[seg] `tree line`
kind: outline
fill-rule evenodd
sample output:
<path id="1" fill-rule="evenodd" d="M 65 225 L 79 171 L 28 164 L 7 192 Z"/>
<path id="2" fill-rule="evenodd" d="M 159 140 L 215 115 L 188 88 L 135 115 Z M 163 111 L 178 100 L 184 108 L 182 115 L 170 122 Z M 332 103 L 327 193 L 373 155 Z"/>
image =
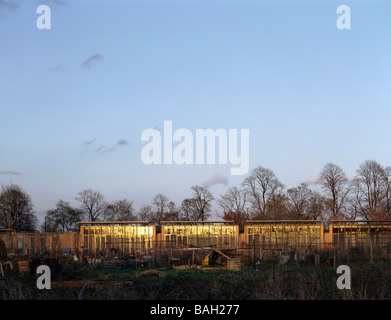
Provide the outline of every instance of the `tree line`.
<path id="1" fill-rule="evenodd" d="M 139 210 L 135 210 L 133 201 L 126 199 L 108 202 L 100 192 L 89 189 L 79 192 L 75 199 L 80 205 L 75 208 L 68 202 L 61 199 L 57 201 L 54 208 L 48 210 L 40 229 L 46 232 L 63 232 L 77 230 L 77 222 L 84 221 L 94 222 L 99 221 L 149 221 L 157 225 L 164 221 L 207 221 L 211 216 L 213 203 L 216 202 L 220 210 L 217 215 L 222 219 L 233 221 L 242 226 L 246 220 L 319 220 L 325 223 L 338 219 L 391 220 L 391 167 L 385 167 L 372 160 L 365 160 L 358 168 L 354 177 L 349 178 L 341 167 L 333 163 L 326 163 L 315 182 L 320 188 L 311 188 L 307 183 L 302 183 L 295 187 L 287 189 L 280 181 L 272 170 L 259 166 L 252 170 L 240 185 L 231 187 L 216 200 L 208 187 L 196 185 L 191 188 L 191 196 L 177 205 L 166 196 L 160 193 L 156 194 L 150 203 L 142 205 Z M 2 186 L 0 194 L 0 227 L 11 229 L 33 229 L 39 227 L 31 198 L 20 186 L 11 184 Z"/>

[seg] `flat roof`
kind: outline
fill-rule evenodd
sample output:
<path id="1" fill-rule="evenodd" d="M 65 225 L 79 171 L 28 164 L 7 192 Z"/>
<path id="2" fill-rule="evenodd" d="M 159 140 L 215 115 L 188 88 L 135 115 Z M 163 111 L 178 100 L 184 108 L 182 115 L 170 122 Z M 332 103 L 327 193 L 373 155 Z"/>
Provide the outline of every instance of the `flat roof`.
<path id="1" fill-rule="evenodd" d="M 304 223 L 319 224 L 322 222 L 318 220 L 247 220 L 246 223 L 272 223 L 270 224 L 277 223 Z"/>
<path id="2" fill-rule="evenodd" d="M 113 224 L 150 224 L 150 222 L 148 221 L 100 221 L 98 222 L 78 222 L 78 224 L 83 225 L 96 225 Z"/>
<path id="3" fill-rule="evenodd" d="M 233 221 L 162 221 L 161 224 L 213 224 L 217 223 L 222 224 L 232 224 L 235 222 Z"/>
<path id="4" fill-rule="evenodd" d="M 330 223 L 331 226 L 342 225 L 351 225 L 355 224 L 362 225 L 376 225 L 383 224 L 388 225 L 386 224 L 391 224 L 391 221 L 389 220 L 335 220 Z"/>

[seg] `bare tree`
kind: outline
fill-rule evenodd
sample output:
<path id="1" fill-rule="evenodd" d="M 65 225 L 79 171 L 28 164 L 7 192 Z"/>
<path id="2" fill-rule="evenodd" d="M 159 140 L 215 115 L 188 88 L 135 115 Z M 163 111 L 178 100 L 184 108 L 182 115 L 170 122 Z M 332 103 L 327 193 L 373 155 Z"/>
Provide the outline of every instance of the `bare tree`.
<path id="1" fill-rule="evenodd" d="M 106 206 L 104 213 L 105 219 L 107 221 L 133 221 L 137 220 L 137 218 L 134 214 L 134 212 L 133 201 L 129 201 L 125 199 L 124 200 L 120 200 L 114 201 Z"/>
<path id="2" fill-rule="evenodd" d="M 275 175 L 273 171 L 259 166 L 252 171 L 249 177 L 245 179 L 242 185 L 246 188 L 247 191 L 250 196 L 250 200 L 252 204 L 253 209 L 257 211 L 255 219 L 265 219 L 270 218 L 268 212 L 268 204 L 272 199 L 276 200 L 275 195 L 279 193 L 283 190 L 284 186 L 278 179 Z"/>
<path id="3" fill-rule="evenodd" d="M 218 205 L 223 209 L 223 212 L 242 212 L 242 213 L 246 212 L 248 203 L 248 195 L 247 191 L 243 189 L 239 189 L 238 187 L 233 187 L 229 189 L 228 189 L 226 193 L 222 195 L 218 201 Z"/>
<path id="4" fill-rule="evenodd" d="M 195 199 L 191 198 L 187 198 L 182 201 L 180 209 L 180 217 L 179 219 L 183 221 L 192 221 L 196 220 L 197 214 L 195 202 Z"/>
<path id="5" fill-rule="evenodd" d="M 235 211 L 227 210 L 229 211 L 224 211 L 223 214 L 222 219 L 225 221 L 234 221 L 234 223 L 240 226 L 244 226 L 246 222 L 246 221 L 250 219 L 250 214 L 245 211 Z"/>
<path id="6" fill-rule="evenodd" d="M 385 210 L 387 219 L 391 219 L 391 167 L 386 167 L 382 172 L 382 181 L 384 193 L 384 202 L 383 206 Z"/>
<path id="7" fill-rule="evenodd" d="M 151 205 L 145 204 L 139 209 L 138 216 L 140 221 L 151 221 L 153 214 L 153 209 Z"/>
<path id="8" fill-rule="evenodd" d="M 2 185 L 0 193 L 0 226 L 10 229 L 34 229 L 37 223 L 37 219 L 33 210 L 33 204 L 30 195 L 26 192 L 20 187 L 13 184 L 7 185 Z"/>
<path id="9" fill-rule="evenodd" d="M 60 199 L 60 200 L 56 202 L 56 207 L 48 211 L 45 218 L 42 228 L 44 232 L 62 232 L 77 231 L 77 222 L 81 221 L 83 215 L 84 215 L 83 211 L 72 207 L 69 202 L 64 201 Z"/>
<path id="10" fill-rule="evenodd" d="M 350 189 L 349 197 L 347 199 L 347 203 L 346 218 L 353 220 L 357 219 L 360 217 L 366 218 L 363 215 L 362 205 L 362 201 L 360 191 L 360 187 L 359 182 L 356 178 L 352 183 Z"/>
<path id="11" fill-rule="evenodd" d="M 297 187 L 288 189 L 287 194 L 289 198 L 289 205 L 288 203 L 290 215 L 293 219 L 305 219 L 307 215 L 307 211 L 312 193 L 311 189 L 304 183 L 302 183 Z"/>
<path id="12" fill-rule="evenodd" d="M 308 205 L 306 211 L 306 217 L 310 220 L 320 220 L 324 222 L 328 222 L 324 214 L 325 212 L 326 199 L 322 196 L 319 192 L 311 190 L 311 194 L 308 201 Z"/>
<path id="13" fill-rule="evenodd" d="M 161 225 L 161 221 L 164 221 L 166 217 L 169 208 L 168 207 L 170 201 L 167 197 L 159 193 L 159 194 L 155 195 L 155 196 L 152 203 L 153 213 L 151 219 L 152 222 L 159 226 Z"/>
<path id="14" fill-rule="evenodd" d="M 238 187 L 233 187 L 228 189 L 226 193 L 222 195 L 218 201 L 219 206 L 222 208 L 223 212 L 223 217 L 222 215 L 223 220 L 229 221 L 233 221 L 240 225 L 244 225 L 246 221 L 250 218 L 248 211 L 248 195 L 246 190 L 237 188 Z"/>
<path id="15" fill-rule="evenodd" d="M 195 219 L 197 221 L 206 221 L 210 216 L 210 214 L 212 206 L 211 204 L 214 199 L 213 195 L 211 193 L 207 187 L 203 186 L 196 186 L 198 185 L 191 187 L 192 192 L 193 190 L 193 194 L 192 196 L 194 209 Z"/>
<path id="16" fill-rule="evenodd" d="M 293 188 L 287 190 L 287 194 L 289 198 L 288 208 L 289 207 L 290 218 L 296 219 L 321 220 L 325 218 L 324 214 L 325 210 L 325 200 L 319 192 L 310 189 L 307 184 L 303 183 L 297 187 Z"/>
<path id="17" fill-rule="evenodd" d="M 268 201 L 267 206 L 267 219 L 276 220 L 285 220 L 290 218 L 288 215 L 288 203 L 289 199 L 288 198 L 284 192 L 278 192 L 274 194 L 273 194 Z"/>
<path id="18" fill-rule="evenodd" d="M 180 218 L 180 208 L 177 207 L 173 201 L 170 201 L 168 204 L 167 208 L 167 212 L 165 216 L 165 220 L 170 221 L 178 221 Z"/>
<path id="19" fill-rule="evenodd" d="M 384 169 L 378 162 L 371 160 L 367 160 L 362 163 L 357 171 L 357 177 L 355 183 L 356 192 L 358 193 L 360 209 L 362 216 L 366 219 L 382 218 L 384 212 L 382 206 L 384 198 L 385 200 L 384 177 Z"/>
<path id="20" fill-rule="evenodd" d="M 87 214 L 90 222 L 98 221 L 100 216 L 103 214 L 106 208 L 107 204 L 103 195 L 99 191 L 95 191 L 88 189 L 78 193 L 79 197 L 74 198 L 81 203 L 81 210 Z"/>
<path id="21" fill-rule="evenodd" d="M 330 201 L 327 201 L 328 206 L 333 220 L 339 217 L 343 210 L 346 198 L 349 192 L 349 189 L 347 185 L 348 180 L 346 175 L 343 170 L 339 166 L 332 163 L 327 163 L 322 170 L 319 177 L 319 181 L 321 181 Z"/>

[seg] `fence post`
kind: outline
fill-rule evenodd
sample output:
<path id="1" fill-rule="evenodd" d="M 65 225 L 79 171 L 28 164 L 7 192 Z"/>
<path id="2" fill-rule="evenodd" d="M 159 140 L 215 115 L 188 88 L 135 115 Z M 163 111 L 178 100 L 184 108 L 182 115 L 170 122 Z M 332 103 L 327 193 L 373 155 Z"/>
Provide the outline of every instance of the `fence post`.
<path id="1" fill-rule="evenodd" d="M 253 243 L 253 263 L 255 263 L 255 238 L 254 236 Z"/>

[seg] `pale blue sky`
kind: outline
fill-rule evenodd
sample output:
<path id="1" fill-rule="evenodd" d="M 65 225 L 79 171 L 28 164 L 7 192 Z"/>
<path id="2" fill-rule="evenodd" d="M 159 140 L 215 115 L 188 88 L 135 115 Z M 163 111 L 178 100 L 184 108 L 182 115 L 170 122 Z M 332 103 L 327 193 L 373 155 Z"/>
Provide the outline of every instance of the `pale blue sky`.
<path id="1" fill-rule="evenodd" d="M 391 165 L 390 139 L 391 27 L 391 1 L 385 1 L 156 1 L 0 0 L 0 183 L 14 181 L 30 193 L 38 212 L 52 208 L 59 198 L 72 202 L 79 191 L 88 188 L 101 191 L 109 201 L 126 198 L 134 201 L 137 209 L 160 191 L 178 204 L 190 194 L 190 186 L 204 182 L 216 174 L 229 175 L 230 165 L 145 166 L 139 155 L 144 144 L 140 139 L 143 130 L 157 126 L 163 128 L 163 120 L 172 120 L 174 129 L 250 129 L 250 170 L 259 165 L 272 169 L 287 187 L 292 187 L 311 177 L 317 176 L 324 165 L 331 161 L 341 166 L 348 175 L 353 175 L 359 164 L 367 159 L 373 159 L 384 165 Z M 52 30 L 38 30 L 36 26 L 36 7 L 41 4 L 50 5 L 52 13 Z M 341 4 L 350 5 L 352 17 L 352 30 L 338 30 L 336 7 Z M 212 186 L 211 191 L 217 197 L 228 188 L 241 183 L 245 176 L 230 176 L 227 186 L 221 184 Z M 89 69 L 81 65 L 94 56 Z M 6 170 L 17 172 L 22 175 L 5 174 Z M 122 139 L 132 144 L 116 145 Z M 110 152 L 96 152 L 102 146 Z M 95 140 L 88 146 L 83 146 L 83 142 Z"/>

